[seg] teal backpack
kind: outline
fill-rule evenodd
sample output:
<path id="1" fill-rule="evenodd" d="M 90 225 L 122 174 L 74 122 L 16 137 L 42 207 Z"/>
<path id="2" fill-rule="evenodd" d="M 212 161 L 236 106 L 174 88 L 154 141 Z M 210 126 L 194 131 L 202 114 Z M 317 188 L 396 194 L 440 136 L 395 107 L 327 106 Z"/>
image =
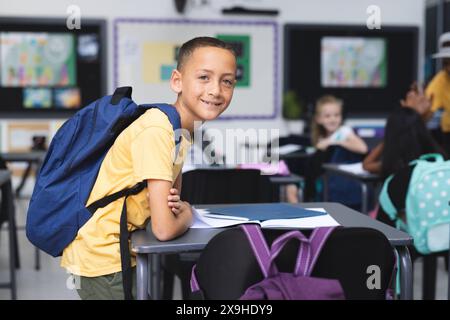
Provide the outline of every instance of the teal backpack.
<path id="1" fill-rule="evenodd" d="M 396 221 L 397 228 L 402 229 L 410 234 L 414 240 L 414 246 L 420 253 L 425 254 L 447 250 L 449 249 L 450 211 L 450 161 L 444 161 L 443 157 L 439 154 L 427 154 L 411 162 L 410 165 L 416 165 L 411 176 L 406 198 L 406 225 L 397 215 L 398 213 L 388 195 L 388 186 L 393 176 L 388 177 L 383 186 L 379 199 L 380 205 L 392 220 Z"/>

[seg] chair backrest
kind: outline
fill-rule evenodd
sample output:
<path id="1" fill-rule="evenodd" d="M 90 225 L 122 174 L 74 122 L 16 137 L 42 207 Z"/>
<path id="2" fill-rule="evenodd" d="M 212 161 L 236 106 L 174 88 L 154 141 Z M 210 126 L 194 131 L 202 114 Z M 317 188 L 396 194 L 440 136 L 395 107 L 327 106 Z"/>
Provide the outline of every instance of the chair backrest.
<path id="1" fill-rule="evenodd" d="M 362 228 L 336 228 L 328 239 L 321 252 L 311 276 L 339 280 L 347 299 L 385 299 L 387 290 L 391 281 L 395 263 L 395 256 L 388 240 L 382 233 L 374 229 Z M 264 277 L 247 239 L 241 228 L 233 228 L 220 233 L 211 240 L 201 254 L 196 266 L 196 277 L 205 299 L 219 300 L 238 299 L 242 296 L 247 288 L 263 279 Z M 298 252 L 299 242 L 292 241 L 286 244 L 275 262 L 279 272 L 293 272 L 295 262 Z M 276 230 L 264 229 L 263 232 L 268 244 L 287 230 Z"/>
<path id="2" fill-rule="evenodd" d="M 4 222 L 8 220 L 8 205 L 6 199 L 6 197 L 11 196 L 12 198 L 12 191 L 9 196 L 3 189 L 0 193 L 0 228 Z M 0 169 L 6 170 L 7 166 L 5 160 L 0 155 Z M 6 183 L 10 184 L 9 185 L 8 189 L 9 188 L 12 190 L 11 181 L 10 181 Z M 14 210 L 14 205 L 13 208 Z"/>
<path id="3" fill-rule="evenodd" d="M 182 188 L 181 198 L 186 201 L 192 204 L 219 204 L 242 203 L 255 203 L 272 202 L 277 201 L 277 192 L 267 176 L 261 175 L 260 170 L 248 169 L 199 169 L 183 173 Z"/>

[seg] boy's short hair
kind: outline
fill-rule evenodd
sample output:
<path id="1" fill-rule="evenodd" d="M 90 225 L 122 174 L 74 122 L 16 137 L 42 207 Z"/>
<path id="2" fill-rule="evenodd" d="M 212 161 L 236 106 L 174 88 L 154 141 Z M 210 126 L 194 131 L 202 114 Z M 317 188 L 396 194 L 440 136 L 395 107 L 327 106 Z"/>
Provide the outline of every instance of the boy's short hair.
<path id="1" fill-rule="evenodd" d="M 181 70 L 186 60 L 191 56 L 195 49 L 203 47 L 215 47 L 223 49 L 228 50 L 236 57 L 236 53 L 231 44 L 225 42 L 216 38 L 210 37 L 196 37 L 184 43 L 179 50 L 177 66 L 177 70 Z"/>

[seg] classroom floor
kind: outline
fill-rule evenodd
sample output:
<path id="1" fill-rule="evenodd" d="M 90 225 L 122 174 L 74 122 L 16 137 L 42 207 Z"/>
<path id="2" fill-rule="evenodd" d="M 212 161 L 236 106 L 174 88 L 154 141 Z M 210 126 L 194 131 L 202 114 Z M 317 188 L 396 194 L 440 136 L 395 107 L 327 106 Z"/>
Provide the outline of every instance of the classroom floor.
<path id="1" fill-rule="evenodd" d="M 69 279 L 69 276 L 64 269 L 59 266 L 60 259 L 51 257 L 41 251 L 41 268 L 38 272 L 34 268 L 34 263 L 35 249 L 27 240 L 24 227 L 26 219 L 26 213 L 29 197 L 26 187 L 23 193 L 25 198 L 16 201 L 16 214 L 17 218 L 20 258 L 21 268 L 16 272 L 18 290 L 17 291 L 18 299 L 35 300 L 79 300 L 76 290 L 67 289 L 66 283 Z M 9 279 L 8 234 L 6 222 L 0 232 L 0 283 Z M 447 273 L 445 269 L 444 259 L 438 259 L 438 267 L 436 293 L 436 299 L 441 300 L 447 299 Z M 414 300 L 421 299 L 421 278 L 422 262 L 419 258 L 416 262 L 414 270 Z M 0 289 L 0 300 L 6 300 L 10 299 L 10 289 Z M 181 299 L 180 283 L 175 281 L 174 299 Z"/>

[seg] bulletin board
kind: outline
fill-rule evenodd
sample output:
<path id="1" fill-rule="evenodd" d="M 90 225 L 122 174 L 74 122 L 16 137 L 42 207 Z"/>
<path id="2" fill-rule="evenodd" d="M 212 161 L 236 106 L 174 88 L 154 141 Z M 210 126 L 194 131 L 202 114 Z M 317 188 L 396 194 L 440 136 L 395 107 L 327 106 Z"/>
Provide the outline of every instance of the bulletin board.
<path id="1" fill-rule="evenodd" d="M 33 136 L 42 136 L 46 137 L 46 142 L 50 141 L 51 132 L 50 131 L 50 124 L 47 122 L 8 122 L 6 125 L 6 148 L 5 148 L 7 152 L 29 152 L 32 147 Z"/>
<path id="2" fill-rule="evenodd" d="M 223 120 L 236 119 L 274 119 L 279 111 L 278 86 L 278 27 L 276 23 L 271 21 L 218 21 L 196 20 L 156 19 L 133 19 L 119 18 L 114 21 L 114 86 L 133 86 L 133 99 L 139 103 L 165 102 L 172 103 L 176 100 L 175 93 L 170 89 L 169 82 L 172 70 L 176 67 L 176 59 L 179 48 L 184 42 L 198 36 L 210 36 L 219 38 L 234 45 L 237 50 L 238 80 L 230 106 L 219 118 Z"/>

